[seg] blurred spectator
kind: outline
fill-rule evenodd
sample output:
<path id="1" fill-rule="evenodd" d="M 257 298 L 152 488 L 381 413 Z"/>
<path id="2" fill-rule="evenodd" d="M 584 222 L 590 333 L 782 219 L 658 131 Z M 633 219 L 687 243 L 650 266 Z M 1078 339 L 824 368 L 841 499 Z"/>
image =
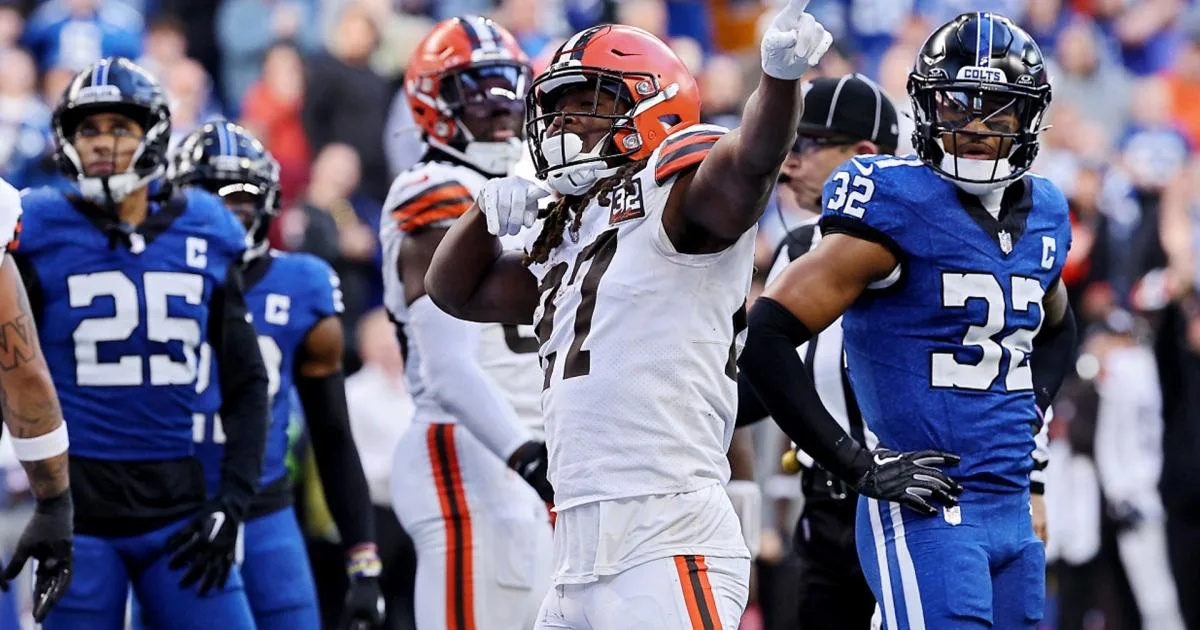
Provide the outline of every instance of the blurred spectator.
<path id="1" fill-rule="evenodd" d="M 298 0 L 224 0 L 216 11 L 217 35 L 222 55 L 222 87 L 228 113 L 235 118 L 239 115 L 237 108 L 242 102 L 245 91 L 260 74 L 266 53 L 273 44 L 281 40 L 291 41 L 307 52 L 317 50 L 320 45 L 319 23 L 311 3 Z"/>
<path id="2" fill-rule="evenodd" d="M 1081 18 L 1073 21 L 1061 32 L 1058 48 L 1058 63 L 1051 70 L 1054 103 L 1052 107 L 1068 104 L 1076 106 L 1078 114 L 1101 125 L 1113 138 L 1124 130 L 1129 118 L 1131 85 L 1130 77 L 1118 60 L 1103 58 L 1100 46 L 1100 32 L 1090 20 Z"/>
<path id="3" fill-rule="evenodd" d="M 510 31 L 528 56 L 535 57 L 548 45 L 550 39 L 546 31 L 545 19 L 546 5 L 550 4 L 551 0 L 500 0 L 494 19 Z"/>
<path id="4" fill-rule="evenodd" d="M 0 5 L 0 50 L 6 50 L 18 45 L 25 29 L 25 21 L 17 2 L 6 2 Z"/>
<path id="5" fill-rule="evenodd" d="M 418 162 L 426 148 L 422 140 L 421 129 L 415 124 L 405 91 L 398 90 L 390 108 L 386 125 L 383 134 L 386 154 L 390 173 L 393 178 Z"/>
<path id="6" fill-rule="evenodd" d="M 702 121 L 735 129 L 740 123 L 741 111 L 744 106 L 745 83 L 743 69 L 737 60 L 729 56 L 719 55 L 711 58 L 704 68 L 702 74 L 698 75 L 702 106 Z"/>
<path id="7" fill-rule="evenodd" d="M 66 68 L 55 68 L 46 72 L 42 78 L 42 100 L 52 109 L 56 107 L 70 82 L 74 78 L 75 72 Z"/>
<path id="8" fill-rule="evenodd" d="M 706 0 L 665 0 L 664 4 L 667 12 L 667 33 L 674 38 L 686 37 L 696 42 L 700 47 L 705 56 L 713 52 L 712 19 L 709 4 Z"/>
<path id="9" fill-rule="evenodd" d="M 188 42 L 183 25 L 177 17 L 165 15 L 157 18 L 150 24 L 143 40 L 144 53 L 136 62 L 161 81 L 169 67 L 187 57 Z"/>
<path id="10" fill-rule="evenodd" d="M 1064 0 L 1039 0 L 1027 4 L 1027 13 L 1024 25 L 1026 29 L 1034 38 L 1045 55 L 1056 56 L 1059 37 L 1062 31 L 1072 20 L 1072 12 L 1063 9 Z"/>
<path id="11" fill-rule="evenodd" d="M 1200 147 L 1200 5 L 1196 5 L 1187 17 L 1182 28 L 1185 39 L 1172 69 L 1167 75 L 1167 85 L 1171 95 L 1173 117 L 1182 125 L 1190 137 L 1193 147 Z"/>
<path id="12" fill-rule="evenodd" d="M 1173 23 L 1180 17 L 1186 0 L 1142 0 L 1130 3 L 1123 0 L 1095 0 L 1092 5 L 1098 21 L 1107 34 L 1115 40 L 1127 68 L 1136 75 L 1143 76 L 1156 73 L 1167 68 L 1178 45 L 1178 37 L 1172 28 Z"/>
<path id="13" fill-rule="evenodd" d="M 381 589 L 386 599 L 387 630 L 410 630 L 415 628 L 413 592 L 415 580 L 416 558 L 412 542 L 401 526 L 391 506 L 390 482 L 396 445 L 411 423 L 413 404 L 405 386 L 404 365 L 395 327 L 384 309 L 376 308 L 362 317 L 357 332 L 357 346 L 360 350 L 363 367 L 346 379 L 346 394 L 352 431 L 369 487 L 371 500 L 375 508 L 376 538 L 383 566 Z"/>
<path id="14" fill-rule="evenodd" d="M 220 113 L 212 105 L 212 86 L 206 71 L 197 61 L 186 59 L 167 67 L 163 84 L 172 116 L 171 139 L 172 147 L 202 124 Z"/>
<path id="15" fill-rule="evenodd" d="M 665 0 L 625 0 L 617 5 L 616 20 L 619 23 L 637 27 L 647 31 L 664 40 L 668 40 L 668 14 Z"/>
<path id="16" fill-rule="evenodd" d="M 298 196 L 307 180 L 311 154 L 301 115 L 304 93 L 304 70 L 299 51 L 291 44 L 277 43 L 268 50 L 265 57 L 262 76 L 247 90 L 242 107 L 242 121 L 264 144 L 281 164 L 281 192 L 283 203 L 288 204 Z"/>
<path id="17" fill-rule="evenodd" d="M 1121 154 L 1125 167 L 1139 190 L 1160 191 L 1174 178 L 1187 161 L 1190 148 L 1188 140 L 1172 121 L 1170 95 L 1163 81 L 1157 78 L 1141 80 L 1134 91 L 1132 123 L 1121 143 Z M 1105 97 L 1102 93 L 1095 96 L 1102 102 Z"/>
<path id="18" fill-rule="evenodd" d="M 693 76 L 698 77 L 704 72 L 704 67 L 705 63 L 704 52 L 697 41 L 689 37 L 671 37 L 667 42 L 672 50 L 680 59 L 688 70 Z"/>
<path id="19" fill-rule="evenodd" d="M 34 54 L 40 68 L 64 67 L 76 72 L 100 58 L 108 56 L 123 56 L 134 60 L 141 55 L 141 41 L 143 26 L 142 16 L 127 5 L 116 0 L 49 0 L 38 7 L 28 20 L 22 42 Z"/>
<path id="20" fill-rule="evenodd" d="M 377 242 L 379 203 L 355 193 L 361 178 L 360 160 L 354 148 L 344 143 L 331 143 L 319 152 L 314 162 L 305 198 L 299 208 L 286 213 L 281 222 L 282 238 L 286 248 L 312 253 L 329 262 L 340 276 L 345 308 L 343 320 L 347 329 L 354 329 L 363 312 L 380 303 L 381 277 Z M 348 372 L 358 367 L 356 349 L 349 342 L 346 347 Z M 374 225 L 363 217 L 375 216 Z"/>
<path id="21" fill-rule="evenodd" d="M 50 109 L 40 100 L 36 91 L 37 74 L 33 59 L 22 49 L 10 49 L 0 53 L 0 168 L 0 176 L 18 188 L 38 183 L 36 171 L 49 149 Z"/>
<path id="22" fill-rule="evenodd" d="M 328 144 L 335 142 L 345 143 L 354 148 L 360 158 L 362 167 L 361 191 L 375 200 L 384 199 L 391 182 L 383 142 L 383 135 L 393 91 L 387 82 L 369 67 L 368 62 L 378 43 L 378 33 L 368 14 L 356 3 L 351 3 L 344 9 L 327 53 L 321 53 L 307 60 L 302 115 L 305 131 L 313 151 L 320 151 Z"/>

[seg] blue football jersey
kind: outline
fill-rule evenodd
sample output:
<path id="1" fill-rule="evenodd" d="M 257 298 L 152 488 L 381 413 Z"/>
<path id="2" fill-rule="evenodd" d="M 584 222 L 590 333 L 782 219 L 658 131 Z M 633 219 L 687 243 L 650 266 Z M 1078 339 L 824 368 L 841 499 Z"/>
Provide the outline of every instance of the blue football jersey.
<path id="1" fill-rule="evenodd" d="M 288 447 L 288 432 L 292 403 L 290 395 L 297 357 L 310 330 L 323 319 L 340 314 L 343 308 L 338 276 L 324 260 L 305 253 L 288 253 L 270 250 L 268 255 L 254 261 L 245 270 L 245 290 L 247 306 L 258 334 L 259 347 L 268 373 L 271 417 L 266 444 L 260 488 L 264 488 L 285 476 Z M 209 349 L 205 348 L 202 354 L 208 376 L 196 382 L 203 399 L 203 413 L 196 417 L 197 457 L 203 462 L 209 493 L 215 495 L 220 483 L 220 465 L 223 454 L 224 435 L 218 412 L 221 404 L 217 365 Z"/>
<path id="2" fill-rule="evenodd" d="M 1058 280 L 1071 243 L 1067 204 L 1061 192 L 1047 180 L 1030 174 L 1005 191 L 1002 213 L 995 219 L 975 197 L 965 194 L 913 157 L 861 156 L 844 163 L 825 183 L 821 224 L 824 233 L 843 232 L 878 242 L 892 250 L 900 261 L 899 276 L 892 274 L 890 287 L 869 289 L 844 315 L 845 352 L 851 383 L 867 423 L 886 447 L 900 450 L 941 449 L 963 457 L 960 466 L 947 472 L 975 489 L 1006 489 L 1027 487 L 1034 446 L 1032 428 L 1036 415 L 1029 356 L 1043 320 L 1042 298 Z"/>
<path id="3" fill-rule="evenodd" d="M 192 456 L 192 414 L 199 404 L 195 389 L 199 348 L 207 342 L 210 300 L 215 289 L 225 285 L 231 264 L 240 259 L 245 246 L 245 232 L 215 196 L 199 191 L 180 193 L 169 202 L 152 204 L 151 213 L 126 244 L 119 243 L 57 190 L 40 188 L 23 193 L 23 231 L 14 255 L 34 288 L 33 296 L 41 343 L 70 433 L 72 455 L 105 460 L 163 460 Z"/>

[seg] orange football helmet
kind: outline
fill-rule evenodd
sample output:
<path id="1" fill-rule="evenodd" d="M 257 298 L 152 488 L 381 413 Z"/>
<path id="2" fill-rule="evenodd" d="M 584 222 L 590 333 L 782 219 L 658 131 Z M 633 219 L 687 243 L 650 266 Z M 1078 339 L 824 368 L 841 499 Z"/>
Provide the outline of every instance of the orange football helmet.
<path id="1" fill-rule="evenodd" d="M 530 87 L 526 109 L 526 136 L 540 179 L 554 168 L 603 160 L 610 167 L 623 161 L 646 159 L 670 134 L 700 122 L 700 93 L 695 80 L 679 57 L 663 42 L 645 30 L 625 25 L 601 25 L 579 32 L 562 44 L 555 53 L 548 68 L 535 79 Z M 566 116 L 588 116 L 610 120 L 610 131 L 600 149 L 581 159 L 551 167 L 542 150 L 543 139 L 555 120 Z M 610 92 L 624 111 L 600 112 L 594 107 L 588 112 L 559 112 L 555 106 L 563 90 L 581 85 Z"/>
<path id="2" fill-rule="evenodd" d="M 532 74 L 528 58 L 508 31 L 489 19 L 477 16 L 449 18 L 439 23 L 421 40 L 405 72 L 404 90 L 415 121 L 430 144 L 494 173 L 499 173 L 478 162 L 493 162 L 490 149 L 500 149 L 507 155 L 509 142 L 498 142 L 488 138 L 479 138 L 463 120 L 467 118 L 485 120 L 499 113 L 509 113 L 519 121 L 523 119 L 524 101 Z"/>

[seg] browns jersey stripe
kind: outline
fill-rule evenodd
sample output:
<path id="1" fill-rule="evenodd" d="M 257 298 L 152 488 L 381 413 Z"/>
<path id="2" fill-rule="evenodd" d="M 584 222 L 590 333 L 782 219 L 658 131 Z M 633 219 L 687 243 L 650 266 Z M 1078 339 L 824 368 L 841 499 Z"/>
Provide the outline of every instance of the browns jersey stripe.
<path id="1" fill-rule="evenodd" d="M 392 210 L 392 217 L 397 221 L 399 230 L 411 231 L 445 219 L 453 219 L 465 213 L 475 201 L 469 190 L 457 182 L 443 182 L 429 187 L 413 196 Z"/>
<path id="2" fill-rule="evenodd" d="M 7 244 L 6 251 L 11 252 L 17 250 L 19 246 L 23 223 L 22 219 L 19 217 L 16 223 L 12 240 Z"/>
<path id="3" fill-rule="evenodd" d="M 703 160 L 714 145 L 722 137 L 723 132 L 710 129 L 702 129 L 668 139 L 660 149 L 660 156 L 655 169 L 655 181 L 660 185 L 673 176 L 697 165 Z"/>

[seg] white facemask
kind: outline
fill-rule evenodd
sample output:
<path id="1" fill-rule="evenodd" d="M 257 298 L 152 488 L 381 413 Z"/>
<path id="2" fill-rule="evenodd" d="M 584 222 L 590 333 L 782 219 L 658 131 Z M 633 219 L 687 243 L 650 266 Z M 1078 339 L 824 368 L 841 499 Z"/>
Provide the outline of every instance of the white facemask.
<path id="1" fill-rule="evenodd" d="M 943 152 L 941 168 L 944 172 L 942 176 L 965 192 L 978 196 L 982 196 L 994 191 L 1006 188 L 1014 180 L 1008 179 L 1013 170 L 1007 158 L 996 160 L 987 159 L 981 160 L 958 157 L 948 152 Z M 983 181 L 990 179 L 1001 180 L 993 182 Z"/>
<path id="2" fill-rule="evenodd" d="M 604 161 L 592 161 L 581 164 L 568 164 L 570 162 L 599 157 L 599 147 L 604 144 L 602 139 L 591 151 L 583 152 L 583 141 L 577 134 L 565 133 L 543 139 L 540 148 L 551 169 L 546 178 L 547 184 L 555 191 L 564 196 L 577 196 L 585 193 L 600 180 L 615 173 L 619 169 L 606 167 Z"/>

